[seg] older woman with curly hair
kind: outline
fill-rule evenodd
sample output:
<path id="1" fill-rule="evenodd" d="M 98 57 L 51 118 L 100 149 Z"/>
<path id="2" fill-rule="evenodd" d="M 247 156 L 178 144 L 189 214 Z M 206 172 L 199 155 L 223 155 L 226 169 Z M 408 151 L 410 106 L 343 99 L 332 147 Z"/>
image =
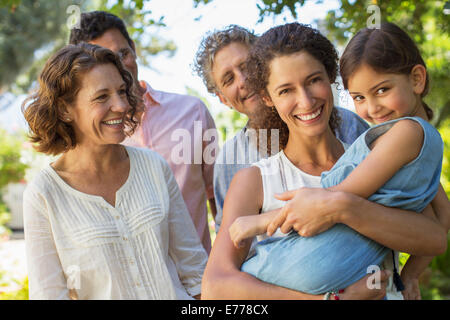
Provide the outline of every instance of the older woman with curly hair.
<path id="1" fill-rule="evenodd" d="M 119 144 L 136 129 L 141 102 L 134 92 L 132 76 L 124 69 L 119 58 L 110 50 L 89 44 L 67 45 L 48 60 L 39 78 L 39 90 L 24 102 L 23 111 L 30 128 L 30 138 L 39 152 L 61 156 L 42 170 L 28 186 L 24 194 L 25 238 L 31 299 L 192 299 L 200 294 L 201 280 L 207 257 L 197 235 L 171 170 L 163 158 L 153 151 L 125 146 Z"/>

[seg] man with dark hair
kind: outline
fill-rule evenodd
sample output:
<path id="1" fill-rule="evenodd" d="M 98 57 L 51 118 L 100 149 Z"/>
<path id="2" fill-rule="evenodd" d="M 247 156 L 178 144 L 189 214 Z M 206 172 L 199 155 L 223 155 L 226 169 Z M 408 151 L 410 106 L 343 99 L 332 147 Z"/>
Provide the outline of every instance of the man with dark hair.
<path id="1" fill-rule="evenodd" d="M 203 141 L 204 133 L 209 129 L 215 130 L 214 121 L 206 107 L 200 99 L 191 96 L 165 92 L 155 90 L 147 82 L 138 80 L 138 69 L 136 61 L 135 44 L 129 36 L 123 21 L 114 15 L 100 10 L 81 14 L 81 19 L 78 27 L 71 30 L 70 37 L 70 44 L 86 42 L 108 48 L 119 55 L 124 66 L 132 75 L 138 88 L 143 96 L 144 104 L 144 110 L 141 120 L 141 125 L 133 136 L 126 140 L 126 144 L 141 147 L 147 147 L 161 154 L 169 164 L 174 174 L 201 241 L 208 254 L 211 248 L 211 241 L 207 218 L 207 199 L 211 208 L 215 216 L 215 203 L 213 193 L 213 164 L 215 155 L 211 154 L 210 160 L 193 158 L 197 154 L 202 153 L 208 144 Z M 180 131 L 183 137 L 189 136 L 190 141 L 173 141 L 180 137 Z M 181 162 L 179 153 L 182 142 L 183 158 Z"/>

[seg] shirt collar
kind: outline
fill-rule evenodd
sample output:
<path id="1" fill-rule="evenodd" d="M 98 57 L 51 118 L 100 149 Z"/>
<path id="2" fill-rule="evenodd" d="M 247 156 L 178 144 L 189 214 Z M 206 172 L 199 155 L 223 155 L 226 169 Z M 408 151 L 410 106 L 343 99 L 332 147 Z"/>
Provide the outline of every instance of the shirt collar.
<path id="1" fill-rule="evenodd" d="M 160 93 L 152 88 L 146 81 L 140 81 L 139 83 L 141 87 L 142 87 L 146 90 L 143 96 L 145 106 L 147 107 L 154 106 L 160 106 Z"/>

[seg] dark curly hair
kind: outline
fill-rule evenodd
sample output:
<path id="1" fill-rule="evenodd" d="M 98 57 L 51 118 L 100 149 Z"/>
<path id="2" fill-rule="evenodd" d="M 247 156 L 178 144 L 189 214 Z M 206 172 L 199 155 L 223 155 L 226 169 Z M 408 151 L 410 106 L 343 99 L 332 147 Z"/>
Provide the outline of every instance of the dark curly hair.
<path id="1" fill-rule="evenodd" d="M 67 45 L 52 56 L 46 63 L 39 77 L 39 86 L 38 91 L 28 97 L 22 104 L 22 111 L 30 129 L 29 137 L 37 151 L 52 155 L 56 155 L 74 148 L 77 144 L 74 129 L 64 118 L 65 111 L 74 101 L 81 87 L 80 76 L 98 65 L 111 63 L 116 67 L 125 83 L 127 100 L 130 106 L 124 121 L 127 128 L 126 134 L 131 136 L 139 122 L 137 116 L 139 114 L 142 102 L 140 96 L 136 94 L 132 75 L 123 67 L 119 57 L 111 51 L 102 47 L 85 43 L 81 43 L 77 45 Z"/>
<path id="2" fill-rule="evenodd" d="M 340 74 L 342 78 L 345 89 L 348 89 L 348 81 L 350 76 L 364 63 L 368 65 L 378 72 L 409 75 L 415 65 L 423 65 L 426 69 L 426 65 L 417 46 L 407 33 L 393 23 L 383 22 L 378 29 L 365 28 L 361 30 L 350 40 L 341 57 L 340 62 Z M 429 120 L 433 118 L 433 110 L 422 100 L 423 105 Z M 425 87 L 421 95 L 422 99 L 426 96 L 429 90 L 429 76 L 427 72 Z"/>
<path id="3" fill-rule="evenodd" d="M 105 32 L 109 30 L 114 28 L 118 30 L 124 37 L 127 41 L 131 48 L 134 48 L 133 42 L 130 37 L 125 26 L 124 22 L 118 17 L 110 13 L 102 11 L 91 11 L 93 12 L 82 13 L 80 18 L 79 27 L 71 28 L 69 39 L 69 44 L 77 44 L 81 42 L 88 42 L 102 36 Z"/>
<path id="4" fill-rule="evenodd" d="M 293 54 L 304 50 L 323 64 L 331 83 L 335 82 L 338 69 L 338 55 L 332 43 L 317 30 L 307 25 L 296 23 L 289 23 L 284 25 L 273 27 L 260 36 L 250 51 L 246 66 L 247 72 L 247 83 L 250 89 L 263 95 L 268 96 L 267 87 L 270 74 L 270 64 L 273 59 L 277 57 Z M 280 143 L 281 149 L 285 147 L 287 142 L 288 130 L 287 125 L 282 121 L 274 121 L 272 118 L 271 122 L 277 125 L 281 124 L 280 131 Z M 340 124 L 340 120 L 336 108 L 333 108 L 330 118 L 329 125 L 334 133 Z M 270 127 L 270 123 L 264 126 Z"/>

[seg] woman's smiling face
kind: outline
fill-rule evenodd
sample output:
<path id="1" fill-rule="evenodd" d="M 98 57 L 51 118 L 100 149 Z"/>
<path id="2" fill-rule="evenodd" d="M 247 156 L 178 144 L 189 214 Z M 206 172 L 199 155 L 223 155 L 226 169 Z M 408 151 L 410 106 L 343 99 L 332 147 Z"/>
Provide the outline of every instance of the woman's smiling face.
<path id="1" fill-rule="evenodd" d="M 328 128 L 330 116 L 334 105 L 332 91 L 330 81 L 325 68 L 321 62 L 305 51 L 276 57 L 271 61 L 267 89 L 269 96 L 264 98 L 267 105 L 274 106 L 282 119 L 287 125 L 291 133 L 296 131 L 303 135 L 314 136 L 321 134 Z"/>
<path id="2" fill-rule="evenodd" d="M 119 72 L 113 64 L 108 64 L 95 65 L 92 69 L 79 76 L 81 87 L 73 104 L 69 106 L 67 115 L 75 132 L 77 144 L 84 144 L 86 143 L 99 145 L 106 144 L 117 144 L 123 141 L 125 137 L 124 128 L 124 121 L 126 113 L 130 107 L 127 98 L 126 89 L 126 85 Z"/>

